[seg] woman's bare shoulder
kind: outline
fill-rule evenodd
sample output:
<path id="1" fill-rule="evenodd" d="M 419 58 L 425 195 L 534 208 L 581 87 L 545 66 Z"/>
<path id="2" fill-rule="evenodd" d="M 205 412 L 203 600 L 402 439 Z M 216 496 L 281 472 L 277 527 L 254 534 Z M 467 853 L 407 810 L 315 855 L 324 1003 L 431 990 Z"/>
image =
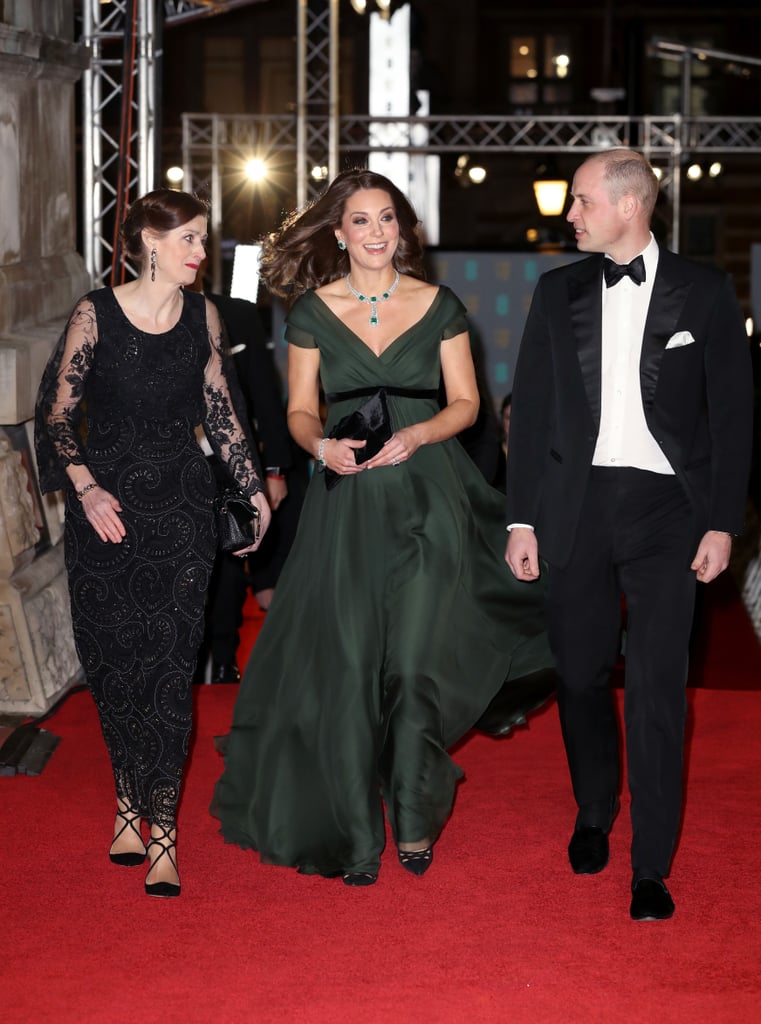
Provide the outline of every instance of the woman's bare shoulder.
<path id="1" fill-rule="evenodd" d="M 427 281 L 416 278 L 408 275 L 403 275 L 400 280 L 406 290 L 423 295 L 431 296 L 438 291 L 438 285 L 431 284 Z"/>

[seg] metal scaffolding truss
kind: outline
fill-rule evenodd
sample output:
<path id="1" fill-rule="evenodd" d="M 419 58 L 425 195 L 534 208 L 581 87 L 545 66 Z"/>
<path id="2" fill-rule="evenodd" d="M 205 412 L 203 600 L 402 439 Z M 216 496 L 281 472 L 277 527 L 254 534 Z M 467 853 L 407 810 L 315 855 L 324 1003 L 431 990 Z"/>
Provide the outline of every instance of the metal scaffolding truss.
<path id="1" fill-rule="evenodd" d="M 557 116 L 415 118 L 401 123 L 398 118 L 385 119 L 390 135 L 384 135 L 384 144 L 388 149 L 410 150 L 411 125 L 425 128 L 425 152 L 458 153 L 462 151 L 547 153 L 592 152 L 611 146 L 630 146 L 639 148 L 653 156 L 670 156 L 674 153 L 714 153 L 736 151 L 761 153 L 761 118 L 736 119 L 665 117 L 645 116 L 637 118 L 605 116 L 578 117 L 565 115 Z M 353 116 L 340 119 L 340 141 L 342 150 L 370 150 L 370 124 L 385 123 L 381 117 Z M 393 138 L 394 125 L 398 127 L 398 139 Z"/>
<path id="2" fill-rule="evenodd" d="M 90 50 L 90 64 L 83 76 L 82 132 L 83 172 L 83 246 L 86 265 L 95 287 L 124 273 L 116 230 L 130 201 L 154 187 L 156 169 L 158 112 L 156 105 L 162 27 L 218 14 L 264 0 L 109 0 L 82 0 L 82 41 Z"/>
<path id="3" fill-rule="evenodd" d="M 371 125 L 385 124 L 384 151 L 436 154 L 477 152 L 481 158 L 488 154 L 585 154 L 616 146 L 637 147 L 651 160 L 668 162 L 668 184 L 672 208 L 671 247 L 679 248 L 679 215 L 682 165 L 688 157 L 736 154 L 761 155 L 761 118 L 688 118 L 680 116 L 631 118 L 610 116 L 484 117 L 422 117 L 405 119 L 355 115 L 338 118 L 338 149 L 343 154 L 369 153 L 373 149 Z M 217 229 L 222 225 L 221 171 L 227 155 L 237 158 L 249 151 L 263 157 L 275 152 L 292 151 L 297 162 L 301 151 L 297 117 L 289 115 L 277 117 L 183 114 L 183 164 L 189 188 L 208 182 L 216 205 Z M 424 147 L 416 147 L 412 139 L 425 137 Z"/>
<path id="4" fill-rule="evenodd" d="M 151 0 L 115 0 L 107 5 L 94 0 L 84 0 L 82 41 L 90 48 L 90 65 L 83 77 L 83 179 L 84 259 L 94 285 L 101 285 L 113 270 L 115 275 L 120 263 L 115 225 L 119 224 L 130 198 L 152 188 L 154 167 L 155 55 L 155 3 Z"/>
<path id="5" fill-rule="evenodd" d="M 379 124 L 386 125 L 383 151 L 438 154 L 467 152 L 529 154 L 589 153 L 611 146 L 636 146 L 652 159 L 669 161 L 669 192 L 673 209 L 672 246 L 678 250 L 681 167 L 688 156 L 737 153 L 761 154 L 761 118 L 643 117 L 423 117 L 403 119 L 362 116 L 339 117 L 339 0 L 289 0 L 296 3 L 297 35 L 297 109 L 294 115 L 274 116 L 183 115 L 183 158 L 186 188 L 208 187 L 212 202 L 212 236 L 211 267 L 215 287 L 220 287 L 221 267 L 220 247 L 223 201 L 220 177 L 226 154 L 292 152 L 297 180 L 297 205 L 302 205 L 338 171 L 340 154 L 370 153 Z M 122 271 L 116 229 L 130 200 L 154 187 L 157 149 L 156 95 L 162 26 L 218 14 L 265 0 L 82 0 L 82 41 L 90 48 L 91 64 L 83 79 L 83 114 L 84 256 L 95 286 Z M 685 91 L 689 83 L 689 61 L 700 53 L 672 44 L 659 44 L 658 52 L 683 61 Z M 710 54 L 744 61 L 735 55 Z"/>
<path id="6" fill-rule="evenodd" d="M 340 152 L 370 152 L 373 148 L 371 126 L 385 124 L 384 149 L 414 153 L 459 153 L 465 150 L 486 153 L 594 153 L 607 146 L 635 146 L 656 159 L 675 155 L 705 155 L 737 152 L 761 154 L 761 118 L 695 118 L 646 116 L 638 118 L 604 116 L 490 117 L 451 117 L 385 118 L 374 115 L 355 115 L 338 118 Z M 197 181 L 196 161 L 213 152 L 218 160 L 225 151 L 239 154 L 249 149 L 264 154 L 280 151 L 299 151 L 298 121 L 294 115 L 268 116 L 231 115 L 187 113 L 183 115 L 183 156 L 192 180 Z M 414 137 L 425 136 L 424 146 L 415 146 Z M 417 134 L 412 128 L 425 129 Z"/>
<path id="7" fill-rule="evenodd" d="M 302 206 L 321 185 L 323 178 L 331 178 L 338 172 L 339 52 L 339 19 L 338 0 L 297 0 L 297 86 L 296 141 L 297 204 Z M 313 168 L 319 168 L 316 176 L 311 173 Z"/>

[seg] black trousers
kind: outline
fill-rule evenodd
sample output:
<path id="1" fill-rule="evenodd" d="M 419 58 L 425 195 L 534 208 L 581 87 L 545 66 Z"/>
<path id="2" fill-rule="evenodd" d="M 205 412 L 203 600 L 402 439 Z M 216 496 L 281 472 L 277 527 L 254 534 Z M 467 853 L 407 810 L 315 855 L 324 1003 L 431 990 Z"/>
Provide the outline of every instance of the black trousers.
<path id="1" fill-rule="evenodd" d="M 625 598 L 626 614 L 624 720 L 633 835 L 631 855 L 634 878 L 667 876 L 679 828 L 683 798 L 683 750 L 689 639 L 694 608 L 695 574 L 689 568 L 693 532 L 691 509 L 680 483 L 673 477 L 633 469 L 592 468 L 571 560 L 563 569 L 551 568 L 548 595 L 549 634 L 560 677 L 558 700 L 562 730 L 578 812 L 577 824 L 610 828 L 620 780 L 619 733 L 609 678 L 620 650 L 621 596 Z"/>

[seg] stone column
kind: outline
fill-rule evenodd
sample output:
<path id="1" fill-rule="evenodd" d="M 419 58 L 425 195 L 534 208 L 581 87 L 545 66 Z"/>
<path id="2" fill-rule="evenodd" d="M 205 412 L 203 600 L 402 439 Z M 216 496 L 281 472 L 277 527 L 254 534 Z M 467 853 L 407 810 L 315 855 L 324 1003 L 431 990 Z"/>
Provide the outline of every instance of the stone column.
<path id="1" fill-rule="evenodd" d="M 87 49 L 74 42 L 74 0 L 4 0 L 0 5 L 0 714 L 34 715 L 42 713 L 82 675 L 73 646 L 62 546 L 62 517 L 60 496 L 41 497 L 37 484 L 32 441 L 32 423 L 35 396 L 44 365 L 77 298 L 89 289 L 88 275 L 76 250 L 75 87 L 89 59 Z"/>

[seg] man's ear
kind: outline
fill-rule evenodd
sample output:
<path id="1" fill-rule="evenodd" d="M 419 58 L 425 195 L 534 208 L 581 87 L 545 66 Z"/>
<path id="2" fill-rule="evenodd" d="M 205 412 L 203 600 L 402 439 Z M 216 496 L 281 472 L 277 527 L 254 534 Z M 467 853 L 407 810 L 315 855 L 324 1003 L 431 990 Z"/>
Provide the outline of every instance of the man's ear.
<path id="1" fill-rule="evenodd" d="M 638 212 L 640 208 L 639 200 L 633 195 L 627 194 L 622 197 L 619 202 L 620 209 L 623 215 L 627 220 L 631 220 Z"/>

